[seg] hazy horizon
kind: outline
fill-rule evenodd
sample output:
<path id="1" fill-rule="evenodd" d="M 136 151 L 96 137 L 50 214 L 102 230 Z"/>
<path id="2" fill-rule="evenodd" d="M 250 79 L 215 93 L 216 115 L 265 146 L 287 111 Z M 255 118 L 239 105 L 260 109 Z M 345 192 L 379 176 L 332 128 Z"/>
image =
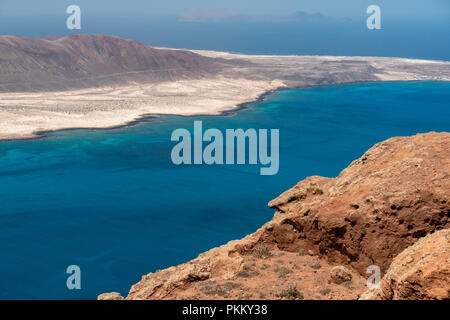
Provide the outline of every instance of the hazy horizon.
<path id="1" fill-rule="evenodd" d="M 84 0 L 68 1 L 43 0 L 37 3 L 20 0 L 2 0 L 0 4 L 0 35 L 11 35 L 44 38 L 50 36 L 63 36 L 82 33 L 108 34 L 136 40 L 148 45 L 178 48 L 227 51 L 251 54 L 310 55 L 344 55 L 385 56 L 430 59 L 450 61 L 450 45 L 447 39 L 450 32 L 450 0 L 432 0 L 427 2 L 415 0 L 399 0 L 394 2 L 385 0 L 344 0 L 337 2 L 333 0 L 302 1 L 287 0 L 281 5 L 275 2 L 266 0 L 259 1 L 251 0 L 244 3 L 234 0 L 225 2 L 200 0 L 189 1 L 169 0 L 162 2 L 151 2 L 140 0 L 130 0 L 125 3 L 110 4 L 106 0 L 90 1 Z M 181 21 L 180 16 L 190 8 L 222 8 L 225 16 L 224 21 Z M 365 9 L 372 4 L 378 4 L 381 9 L 381 30 L 368 30 L 365 21 L 368 16 Z M 70 30 L 66 28 L 67 8 L 71 3 L 81 7 L 81 30 Z M 316 21 L 305 21 L 284 19 L 299 11 L 323 15 Z M 239 19 L 232 19 L 234 14 L 238 15 Z M 227 20 L 227 12 L 232 18 Z"/>
<path id="2" fill-rule="evenodd" d="M 244 2 L 236 0 L 221 1 L 213 0 L 192 0 L 188 1 L 176 0 L 168 0 L 161 2 L 151 2 L 143 0 L 130 0 L 122 3 L 116 2 L 112 5 L 110 1 L 104 0 L 91 1 L 85 0 L 42 0 L 38 2 L 32 2 L 24 0 L 3 0 L 0 4 L 0 16 L 44 16 L 64 14 L 67 7 L 73 4 L 80 6 L 85 14 L 93 16 L 114 16 L 118 15 L 137 16 L 177 16 L 184 10 L 188 8 L 221 8 L 247 15 L 286 15 L 298 11 L 303 11 L 311 13 L 320 13 L 331 17 L 340 18 L 364 19 L 366 15 L 366 8 L 370 5 L 375 4 L 381 7 L 383 15 L 386 19 L 395 20 L 419 20 L 448 21 L 450 17 L 450 2 L 446 0 L 398 0 L 394 1 L 386 0 L 342 0 L 338 1 L 332 0 L 285 0 L 282 4 L 267 0 L 249 0 Z"/>
<path id="3" fill-rule="evenodd" d="M 450 44 L 447 40 L 450 29 L 448 23 L 442 22 L 427 23 L 423 22 L 399 22 L 383 20 L 381 30 L 368 30 L 364 21 L 296 22 L 183 22 L 174 17 L 161 17 L 152 19 L 124 16 L 119 18 L 82 16 L 82 30 L 68 30 L 65 26 L 67 15 L 62 15 L 54 19 L 42 17 L 23 18 L 13 17 L 0 19 L 0 34 L 44 38 L 50 36 L 65 36 L 73 34 L 109 34 L 128 39 L 133 39 L 150 46 L 192 49 L 199 49 L 235 52 L 249 54 L 310 55 L 383 56 L 428 59 L 450 61 Z"/>

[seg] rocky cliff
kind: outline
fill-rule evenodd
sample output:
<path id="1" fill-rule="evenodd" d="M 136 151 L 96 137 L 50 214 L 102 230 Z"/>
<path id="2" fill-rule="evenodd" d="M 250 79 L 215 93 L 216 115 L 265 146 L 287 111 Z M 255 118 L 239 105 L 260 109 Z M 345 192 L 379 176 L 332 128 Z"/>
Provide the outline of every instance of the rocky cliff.
<path id="1" fill-rule="evenodd" d="M 270 202 L 269 206 L 277 210 L 272 220 L 253 234 L 204 253 L 187 263 L 143 276 L 141 281 L 131 288 L 127 299 L 378 299 L 448 299 L 450 290 L 449 259 L 450 173 L 450 133 L 432 133 L 407 137 L 396 137 L 377 144 L 352 163 L 337 178 L 309 177 Z M 366 292 L 366 270 L 369 265 L 379 265 L 383 278 L 380 290 Z M 117 294 L 100 295 L 99 299 L 122 298 Z"/>

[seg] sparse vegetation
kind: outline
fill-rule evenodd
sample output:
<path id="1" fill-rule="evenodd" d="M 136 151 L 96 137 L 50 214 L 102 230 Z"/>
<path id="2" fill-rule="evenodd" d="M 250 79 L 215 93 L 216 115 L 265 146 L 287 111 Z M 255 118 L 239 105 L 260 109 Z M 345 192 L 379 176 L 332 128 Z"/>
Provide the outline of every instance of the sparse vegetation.
<path id="1" fill-rule="evenodd" d="M 279 295 L 280 298 L 289 299 L 289 300 L 300 299 L 304 299 L 304 297 L 302 293 L 298 291 L 297 287 L 295 286 L 296 285 L 290 284 L 284 289 L 283 289 Z"/>
<path id="2" fill-rule="evenodd" d="M 293 272 L 289 269 L 285 267 L 280 267 L 278 270 L 278 275 L 280 278 L 284 278 L 287 275 Z"/>
<path id="3" fill-rule="evenodd" d="M 198 285 L 200 289 L 204 294 L 214 296 L 220 296 L 224 298 L 228 298 L 229 296 L 230 291 L 240 288 L 241 285 L 239 283 L 231 282 L 226 282 L 222 284 L 217 285 L 215 281 L 204 281 L 206 282 L 202 282 Z"/>
<path id="4" fill-rule="evenodd" d="M 247 265 L 244 265 L 243 269 L 237 275 L 237 277 L 245 278 L 249 278 L 254 277 L 259 275 L 260 273 L 256 270 Z"/>
<path id="5" fill-rule="evenodd" d="M 313 263 L 315 264 L 311 265 L 311 268 L 316 269 L 320 269 L 322 267 L 321 264 L 317 263 Z"/>
<path id="6" fill-rule="evenodd" d="M 264 259 L 266 259 L 272 257 L 273 255 L 270 251 L 269 247 L 261 243 L 259 243 L 255 245 L 252 251 L 252 255 L 257 258 Z"/>
<path id="7" fill-rule="evenodd" d="M 325 288 L 319 291 L 321 295 L 326 296 L 324 295 L 328 295 L 331 291 L 331 289 L 329 288 Z"/>
<path id="8" fill-rule="evenodd" d="M 350 290 L 354 289 L 353 288 L 352 283 L 352 281 L 345 281 L 341 283 L 342 286 Z"/>

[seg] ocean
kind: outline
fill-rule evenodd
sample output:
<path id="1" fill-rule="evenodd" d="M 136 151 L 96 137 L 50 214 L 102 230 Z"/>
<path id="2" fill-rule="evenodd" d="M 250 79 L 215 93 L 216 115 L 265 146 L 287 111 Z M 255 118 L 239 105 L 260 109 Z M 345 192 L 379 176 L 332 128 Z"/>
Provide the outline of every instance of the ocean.
<path id="1" fill-rule="evenodd" d="M 361 20 L 334 20 L 322 22 L 181 22 L 177 17 L 166 17 L 146 15 L 132 17 L 122 16 L 106 16 L 90 15 L 88 11 L 83 13 L 81 30 L 67 30 L 66 25 L 67 15 L 63 14 L 56 16 L 30 16 L 1 17 L 0 22 L 0 34 L 43 38 L 52 35 L 63 36 L 80 33 L 97 33 L 110 34 L 139 41 L 147 45 L 178 48 L 215 50 L 249 54 L 314 55 L 380 56 L 429 59 L 450 61 L 450 42 L 447 37 L 450 32 L 450 21 L 408 20 L 403 21 L 382 18 L 381 30 L 367 30 L 364 13 Z"/>
<path id="2" fill-rule="evenodd" d="M 272 93 L 238 111 L 218 116 L 185 117 L 163 116 L 152 118 L 132 126 L 105 130 L 77 130 L 53 132 L 42 139 L 0 142 L 0 299 L 95 299 L 99 293 L 118 291 L 125 296 L 131 285 L 139 281 L 142 275 L 195 258 L 199 253 L 253 232 L 272 217 L 274 211 L 266 206 L 269 201 L 307 176 L 316 175 L 334 177 L 375 143 L 391 137 L 433 131 L 450 131 L 450 83 L 436 82 L 388 82 L 341 85 L 298 90 L 285 90 Z M 280 170 L 276 176 L 260 176 L 259 165 L 173 165 L 169 156 L 175 143 L 170 141 L 171 132 L 177 128 L 193 129 L 193 120 L 202 120 L 205 128 L 259 128 L 280 130 Z M 81 269 L 81 290 L 68 290 L 66 286 L 66 267 L 77 264 Z"/>

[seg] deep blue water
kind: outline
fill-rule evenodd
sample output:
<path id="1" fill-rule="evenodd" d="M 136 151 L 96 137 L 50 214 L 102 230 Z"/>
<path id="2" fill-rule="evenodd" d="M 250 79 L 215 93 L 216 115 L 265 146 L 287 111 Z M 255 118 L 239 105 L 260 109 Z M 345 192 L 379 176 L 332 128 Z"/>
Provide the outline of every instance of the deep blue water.
<path id="1" fill-rule="evenodd" d="M 201 252 L 252 232 L 271 218 L 273 211 L 266 206 L 267 202 L 300 180 L 311 175 L 335 176 L 353 160 L 359 157 L 375 143 L 390 137 L 432 131 L 450 131 L 450 83 L 430 82 L 380 83 L 345 85 L 276 92 L 243 110 L 223 116 L 187 117 L 165 116 L 130 127 L 110 130 L 78 130 L 51 133 L 48 138 L 39 140 L 0 142 L 0 299 L 25 298 L 93 299 L 101 292 L 118 291 L 125 295 L 132 284 L 140 280 L 141 275 L 194 258 Z M 170 134 L 176 128 L 192 128 L 194 119 L 203 120 L 204 127 L 229 128 L 280 128 L 280 170 L 276 176 L 259 176 L 259 166 L 174 166 L 170 160 L 171 147 Z M 70 291 L 66 288 L 66 267 L 73 264 L 81 266 L 82 289 Z"/>
<path id="2" fill-rule="evenodd" d="M 66 25 L 67 15 L 23 17 L 1 17 L 0 22 L 0 34 L 36 37 L 45 37 L 49 35 L 63 36 L 78 33 L 105 33 L 136 40 L 148 45 L 179 48 L 217 50 L 253 54 L 310 55 L 349 55 L 401 57 L 443 60 L 450 61 L 450 42 L 447 37 L 450 32 L 450 20 L 395 20 L 382 17 L 382 30 L 367 30 L 364 9 L 360 20 L 316 22 L 180 22 L 177 17 L 164 17 L 146 16 L 144 11 L 141 16 L 132 17 L 124 16 L 106 16 L 91 15 L 87 9 L 83 14 L 81 30 L 67 30 Z M 61 13 L 66 11 L 61 7 Z"/>

